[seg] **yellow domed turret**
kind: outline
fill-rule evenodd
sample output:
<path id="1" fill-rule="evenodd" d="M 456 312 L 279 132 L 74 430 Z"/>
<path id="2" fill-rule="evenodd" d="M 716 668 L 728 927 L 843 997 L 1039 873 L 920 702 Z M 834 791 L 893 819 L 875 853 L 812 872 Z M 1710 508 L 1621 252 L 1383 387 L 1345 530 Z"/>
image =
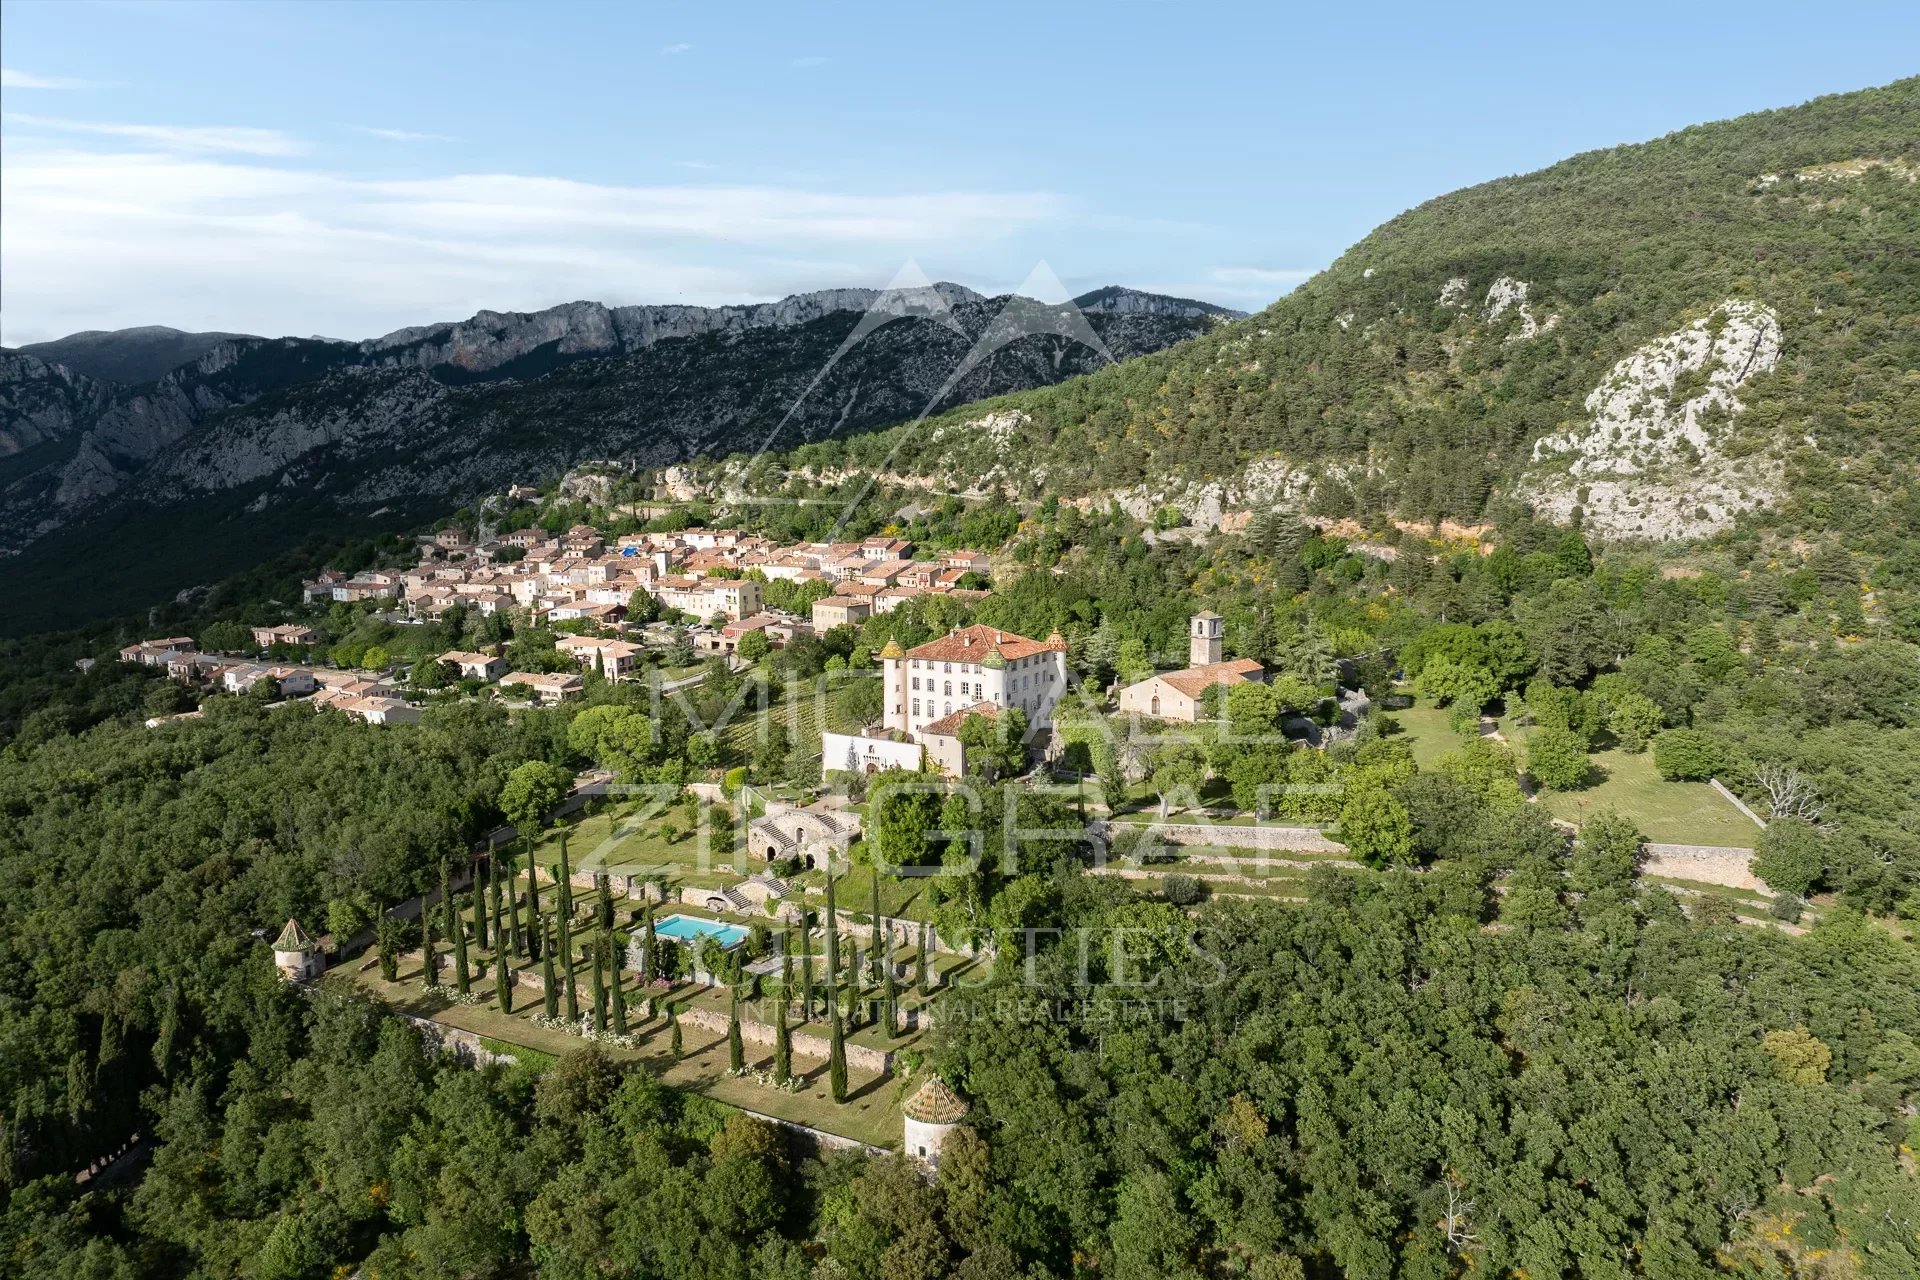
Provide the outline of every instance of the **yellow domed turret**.
<path id="1" fill-rule="evenodd" d="M 890 638 L 878 655 L 881 659 L 892 659 L 896 660 L 904 657 L 904 652 L 896 640 Z"/>

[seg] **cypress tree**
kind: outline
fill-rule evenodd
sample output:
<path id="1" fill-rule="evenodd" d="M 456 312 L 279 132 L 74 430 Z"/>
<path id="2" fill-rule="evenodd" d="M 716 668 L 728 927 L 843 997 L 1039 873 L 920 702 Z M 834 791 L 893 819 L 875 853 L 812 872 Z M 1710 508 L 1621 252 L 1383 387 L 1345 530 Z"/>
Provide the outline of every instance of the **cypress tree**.
<path id="1" fill-rule="evenodd" d="M 792 956 L 793 936 L 791 929 L 782 932 L 781 1001 L 783 1010 L 791 1002 L 793 987 L 793 960 Z"/>
<path id="2" fill-rule="evenodd" d="M 529 839 L 528 858 L 528 882 L 526 900 L 526 931 L 529 943 L 540 955 L 531 958 L 539 958 L 546 953 L 546 940 L 543 918 L 541 913 L 537 880 L 538 867 L 533 855 L 532 843 Z"/>
<path id="3" fill-rule="evenodd" d="M 643 965 L 642 974 L 646 980 L 651 981 L 654 969 L 654 959 L 657 947 L 657 940 L 652 902 L 648 901 L 645 908 Z"/>
<path id="4" fill-rule="evenodd" d="M 508 950 L 515 958 L 524 954 L 525 939 L 522 933 L 517 894 L 517 857 L 503 848 L 501 855 L 500 897 L 509 934 Z"/>
<path id="5" fill-rule="evenodd" d="M 385 908 L 380 908 L 375 923 L 375 939 L 382 980 L 391 983 L 398 981 L 397 924 L 388 914 Z"/>
<path id="6" fill-rule="evenodd" d="M 595 1033 L 604 1032 L 606 1028 L 607 998 L 599 953 L 599 945 L 597 939 L 592 945 L 591 981 L 592 993 L 592 1028 Z"/>
<path id="7" fill-rule="evenodd" d="M 669 1005 L 667 1013 L 667 1020 L 670 1033 L 670 1053 L 676 1061 L 682 1057 L 683 1049 L 682 1030 L 678 1019 L 676 1007 Z"/>
<path id="8" fill-rule="evenodd" d="M 540 949 L 541 955 L 545 1018 L 551 1020 L 556 1019 L 558 1011 L 558 995 L 552 948 L 546 935 L 546 926 L 543 919 L 541 926 L 542 933 Z"/>
<path id="9" fill-rule="evenodd" d="M 802 994 L 801 1017 L 804 1022 L 810 1021 L 814 1015 L 815 999 L 814 963 L 810 939 L 806 938 L 804 928 L 802 934 L 804 949 L 802 957 Z"/>
<path id="10" fill-rule="evenodd" d="M 897 1024 L 898 992 L 891 962 L 884 966 L 882 982 L 882 1000 L 886 1034 L 889 1039 L 895 1037 Z"/>
<path id="11" fill-rule="evenodd" d="M 455 917 L 452 921 L 452 934 L 454 946 L 456 991 L 463 996 L 470 993 L 470 969 L 468 953 L 468 940 L 466 932 Z M 449 905 L 449 914 L 452 918 L 452 909 Z"/>
<path id="12" fill-rule="evenodd" d="M 511 999 L 511 975 L 506 962 L 505 940 L 496 928 L 494 939 L 493 962 L 497 998 L 502 1012 L 511 1014 L 512 1010 Z"/>
<path id="13" fill-rule="evenodd" d="M 774 1058 L 774 1074 L 777 1082 L 784 1085 L 791 1080 L 791 1047 L 790 1032 L 787 1014 L 787 1003 L 784 995 L 776 1009 L 776 1036 Z"/>
<path id="14" fill-rule="evenodd" d="M 739 995 L 736 988 L 732 994 L 728 1035 L 730 1070 L 737 1073 L 743 1071 L 745 1066 L 743 1043 L 740 1024 Z"/>
<path id="15" fill-rule="evenodd" d="M 924 997 L 929 994 L 929 961 L 930 925 L 923 922 L 920 932 L 919 947 L 916 964 L 916 984 L 919 994 Z"/>
<path id="16" fill-rule="evenodd" d="M 574 971 L 577 958 L 573 948 L 571 930 L 573 912 L 568 851 L 568 832 L 563 829 L 560 833 L 557 884 L 558 901 L 557 914 L 557 941 L 562 969 L 561 979 L 564 985 L 565 1015 L 570 1024 L 578 1021 L 579 1015 Z"/>
<path id="17" fill-rule="evenodd" d="M 495 858 L 488 858 L 488 875 L 486 875 L 486 913 L 488 913 L 488 926 L 497 937 L 501 931 L 501 915 L 499 915 L 499 901 L 503 895 L 499 883 L 499 860 Z M 505 942 L 501 942 L 501 946 L 505 946 Z M 506 881 L 511 885 L 512 881 Z"/>
<path id="18" fill-rule="evenodd" d="M 835 1103 L 845 1102 L 847 1094 L 847 1076 L 844 1045 L 844 1037 L 837 990 L 830 989 L 828 996 L 830 1011 L 830 1092 Z"/>
<path id="19" fill-rule="evenodd" d="M 614 935 L 608 934 L 605 939 L 611 988 L 612 1027 L 616 1034 L 625 1035 L 628 1031 L 626 1006 L 623 985 L 623 971 L 620 952 Z"/>
<path id="20" fill-rule="evenodd" d="M 839 940 L 837 926 L 835 883 L 829 860 L 826 894 L 827 983 L 830 990 L 837 987 L 839 980 Z"/>
<path id="21" fill-rule="evenodd" d="M 872 877 L 872 901 L 871 918 L 873 922 L 872 947 L 873 980 L 877 986 L 880 980 L 880 968 L 884 962 L 883 958 L 890 949 L 886 942 L 886 922 L 881 912 L 880 877 L 878 869 L 874 867 Z"/>
<path id="22" fill-rule="evenodd" d="M 472 870 L 471 880 L 472 902 L 472 927 L 474 943 L 484 949 L 488 944 L 487 921 L 484 902 L 484 887 L 487 863 L 475 859 Z"/>
<path id="23" fill-rule="evenodd" d="M 595 884 L 598 897 L 597 907 L 599 928 L 604 932 L 612 930 L 614 921 L 609 879 L 603 872 L 595 875 Z"/>
<path id="24" fill-rule="evenodd" d="M 438 959 L 436 946 L 435 909 L 428 901 L 428 894 L 422 893 L 421 921 L 423 936 L 423 985 L 432 986 L 438 984 Z M 444 873 L 441 887 L 444 893 Z"/>

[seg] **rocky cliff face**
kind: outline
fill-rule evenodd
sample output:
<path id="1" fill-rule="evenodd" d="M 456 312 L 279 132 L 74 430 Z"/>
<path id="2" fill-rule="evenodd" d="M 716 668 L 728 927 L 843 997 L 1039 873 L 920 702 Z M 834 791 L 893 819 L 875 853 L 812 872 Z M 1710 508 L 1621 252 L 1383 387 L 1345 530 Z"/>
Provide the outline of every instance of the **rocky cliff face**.
<path id="1" fill-rule="evenodd" d="M 110 398 L 110 390 L 82 374 L 19 351 L 0 351 L 0 459 L 18 455 L 71 437 L 104 408 Z"/>
<path id="2" fill-rule="evenodd" d="M 715 307 L 667 305 L 609 307 L 595 302 L 574 302 L 532 313 L 482 311 L 466 321 L 403 329 L 357 345 L 367 364 L 379 367 L 452 367 L 468 373 L 487 373 L 544 351 L 559 357 L 581 358 L 636 353 L 666 340 L 807 324 L 836 313 L 877 311 L 888 316 L 928 314 L 964 303 L 981 303 L 981 296 L 961 286 L 942 283 L 923 290 L 890 291 L 847 288 L 796 295 L 773 303 Z"/>

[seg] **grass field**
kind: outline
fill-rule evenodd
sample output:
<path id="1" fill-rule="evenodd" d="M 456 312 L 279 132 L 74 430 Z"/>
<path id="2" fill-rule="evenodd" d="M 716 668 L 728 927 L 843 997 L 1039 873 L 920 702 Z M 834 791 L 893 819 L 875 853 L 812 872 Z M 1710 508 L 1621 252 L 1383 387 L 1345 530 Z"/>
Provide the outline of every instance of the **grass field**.
<path id="1" fill-rule="evenodd" d="M 1447 710 L 1430 706 L 1417 705 L 1381 713 L 1396 721 L 1402 730 L 1395 738 L 1409 743 L 1416 764 L 1423 770 L 1429 769 L 1443 757 L 1457 751 L 1470 738 L 1456 732 L 1449 726 Z"/>
<path id="2" fill-rule="evenodd" d="M 1657 843 L 1692 844 L 1752 848 L 1761 830 L 1705 783 L 1662 780 L 1655 768 L 1651 751 L 1632 754 L 1612 749 L 1591 754 L 1594 781 L 1580 790 L 1569 792 L 1542 791 L 1539 800 L 1554 816 L 1578 825 L 1604 809 L 1612 809 L 1633 820 L 1648 840 Z M 1528 731 L 1503 718 L 1500 729 L 1524 759 L 1524 743 Z"/>

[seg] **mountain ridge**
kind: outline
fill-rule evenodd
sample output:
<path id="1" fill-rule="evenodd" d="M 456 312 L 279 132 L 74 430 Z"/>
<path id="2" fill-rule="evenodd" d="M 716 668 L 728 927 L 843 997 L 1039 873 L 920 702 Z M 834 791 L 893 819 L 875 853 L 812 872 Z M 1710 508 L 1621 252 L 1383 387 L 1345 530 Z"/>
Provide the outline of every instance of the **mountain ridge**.
<path id="1" fill-rule="evenodd" d="M 729 312 L 626 312 L 580 303 L 537 313 L 482 313 L 468 322 L 418 327 L 359 344 L 293 338 L 229 340 L 145 387 L 108 392 L 24 354 L 7 355 L 16 382 L 32 386 L 39 417 L 0 427 L 0 537 L 1 567 L 39 581 L 51 609 L 61 602 L 56 579 L 83 575 L 102 589 L 171 594 L 265 546 L 283 546 L 352 514 L 384 508 L 424 516 L 440 513 L 490 487 L 559 471 L 581 457 L 622 457 L 652 464 L 806 439 L 832 429 L 871 429 L 927 410 L 1086 372 L 1105 357 L 1068 336 L 1077 323 L 1117 359 L 1137 355 L 1202 332 L 1216 320 L 1178 299 L 1155 315 L 1149 295 L 1107 294 L 1088 312 L 1021 304 L 1048 322 L 945 385 L 1011 300 L 984 298 L 952 285 L 915 290 L 841 291 Z M 187 556 L 183 529 L 212 543 Z"/>

